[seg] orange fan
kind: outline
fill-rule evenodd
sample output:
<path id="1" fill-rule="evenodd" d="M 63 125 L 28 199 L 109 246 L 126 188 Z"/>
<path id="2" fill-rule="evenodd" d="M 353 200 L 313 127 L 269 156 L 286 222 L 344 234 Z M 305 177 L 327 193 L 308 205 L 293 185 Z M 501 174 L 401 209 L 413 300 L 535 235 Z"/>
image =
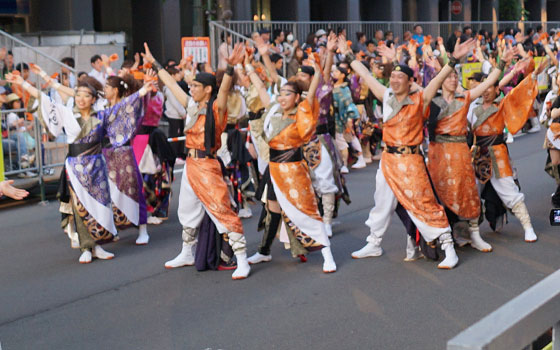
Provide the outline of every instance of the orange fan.
<path id="1" fill-rule="evenodd" d="M 507 41 L 509 45 L 512 45 L 513 41 L 512 39 L 508 39 Z"/>
<path id="2" fill-rule="evenodd" d="M 347 46 L 350 47 L 352 46 L 352 41 L 350 40 L 347 41 Z"/>
<path id="3" fill-rule="evenodd" d="M 431 35 L 429 35 L 425 37 L 424 40 L 424 45 L 428 45 L 428 47 L 431 43 L 431 39 L 432 39 Z"/>
<path id="4" fill-rule="evenodd" d="M 536 38 L 538 39 L 533 40 L 533 44 L 536 45 L 540 42 L 540 38 Z"/>
<path id="5" fill-rule="evenodd" d="M 144 73 L 139 71 L 134 71 L 133 74 L 134 79 L 139 80 L 143 80 L 144 78 Z"/>
<path id="6" fill-rule="evenodd" d="M 498 38 L 500 41 L 504 38 L 504 34 L 500 34 L 499 33 Z"/>
<path id="7" fill-rule="evenodd" d="M 361 58 L 362 58 L 366 55 L 365 54 L 364 52 L 360 50 L 358 54 L 356 55 L 359 56 Z"/>
<path id="8" fill-rule="evenodd" d="M 57 79 L 59 75 L 59 74 L 60 73 L 56 72 L 52 74 L 51 77 L 53 79 Z"/>
<path id="9" fill-rule="evenodd" d="M 531 57 L 535 56 L 534 55 L 533 51 L 528 51 L 528 55 Z"/>
<path id="10" fill-rule="evenodd" d="M 481 41 L 483 40 L 483 36 L 482 35 L 478 35 L 478 40 Z"/>
<path id="11" fill-rule="evenodd" d="M 306 48 L 305 52 L 309 55 L 311 55 L 312 51 L 311 47 L 307 47 L 309 48 Z"/>
<path id="12" fill-rule="evenodd" d="M 14 75 L 18 76 L 22 74 L 17 70 L 13 70 L 11 73 Z"/>
<path id="13" fill-rule="evenodd" d="M 143 67 L 144 69 L 148 69 L 152 68 L 152 63 L 148 62 L 144 63 Z"/>
<path id="14" fill-rule="evenodd" d="M 378 46 L 384 46 L 385 44 L 385 42 L 383 41 L 379 41 L 378 44 Z"/>
<path id="15" fill-rule="evenodd" d="M 118 60 L 119 58 L 118 54 L 115 53 L 113 54 L 109 57 L 109 62 L 114 62 Z"/>
<path id="16" fill-rule="evenodd" d="M 33 69 L 38 68 L 36 67 L 38 66 L 33 63 L 29 63 L 29 66 Z"/>
<path id="17" fill-rule="evenodd" d="M 418 47 L 418 44 L 416 40 L 412 39 L 409 41 L 410 45 L 417 47 Z"/>

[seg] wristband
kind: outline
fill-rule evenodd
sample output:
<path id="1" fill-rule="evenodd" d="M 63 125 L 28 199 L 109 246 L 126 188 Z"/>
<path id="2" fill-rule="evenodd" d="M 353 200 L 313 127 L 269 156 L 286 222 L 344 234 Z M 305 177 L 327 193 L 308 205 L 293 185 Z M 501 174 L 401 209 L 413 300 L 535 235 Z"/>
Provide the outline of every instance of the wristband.
<path id="1" fill-rule="evenodd" d="M 52 83 L 52 85 L 54 89 L 58 89 L 61 85 L 59 82 L 55 81 Z"/>
<path id="2" fill-rule="evenodd" d="M 452 56 L 449 59 L 448 65 L 452 68 L 454 69 L 457 64 L 458 64 L 459 60 L 456 58 Z"/>
<path id="3" fill-rule="evenodd" d="M 22 87 L 27 90 L 27 89 L 31 88 L 31 85 L 26 81 L 25 80 L 22 84 Z"/>
<path id="4" fill-rule="evenodd" d="M 507 64 L 505 64 L 507 63 L 503 60 L 502 59 L 498 65 L 498 69 L 502 71 L 504 71 L 505 68 Z"/>
<path id="5" fill-rule="evenodd" d="M 226 70 L 225 69 L 225 74 L 230 75 L 228 76 L 233 76 L 234 71 L 234 67 L 232 65 L 228 64 Z"/>
<path id="6" fill-rule="evenodd" d="M 249 64 L 246 64 L 245 66 L 245 70 L 246 70 L 248 74 L 254 72 L 255 72 L 255 70 L 253 66 Z"/>
<path id="7" fill-rule="evenodd" d="M 152 67 L 157 71 L 162 70 L 163 68 L 160 63 L 156 60 L 155 59 L 152 63 Z"/>
<path id="8" fill-rule="evenodd" d="M 348 64 L 349 62 L 349 64 L 355 60 L 356 60 L 356 56 L 350 51 L 348 51 L 345 55 L 345 59 Z"/>

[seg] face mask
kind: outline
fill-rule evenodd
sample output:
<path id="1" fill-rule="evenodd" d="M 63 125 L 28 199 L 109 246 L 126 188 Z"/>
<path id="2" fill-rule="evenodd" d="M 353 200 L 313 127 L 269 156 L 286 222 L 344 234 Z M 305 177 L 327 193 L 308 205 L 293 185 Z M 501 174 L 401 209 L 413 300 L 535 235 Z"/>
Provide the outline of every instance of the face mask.
<path id="1" fill-rule="evenodd" d="M 289 34 L 287 37 L 287 41 L 290 42 L 292 42 L 294 38 L 292 34 Z"/>

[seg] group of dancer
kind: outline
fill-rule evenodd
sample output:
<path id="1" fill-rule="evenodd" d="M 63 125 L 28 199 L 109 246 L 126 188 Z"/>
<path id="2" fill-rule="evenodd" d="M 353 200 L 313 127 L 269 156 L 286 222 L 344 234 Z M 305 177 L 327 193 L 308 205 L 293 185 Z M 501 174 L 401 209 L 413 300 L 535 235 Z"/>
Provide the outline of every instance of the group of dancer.
<path id="1" fill-rule="evenodd" d="M 164 264 L 167 269 L 210 263 L 213 268 L 234 270 L 232 279 L 248 278 L 252 264 L 272 261 L 271 246 L 277 235 L 294 257 L 306 262 L 306 253 L 320 249 L 323 259 L 322 272 L 331 273 L 337 269 L 331 249 L 332 222 L 342 201 L 351 203 L 344 176 L 353 160 L 359 169 L 365 166 L 360 141 L 343 134 L 374 107 L 381 118 L 370 120 L 382 133 L 382 140 L 368 139 L 383 148 L 375 180 L 374 205 L 365 224 L 371 229 L 365 246 L 351 255 L 357 259 L 382 255 L 381 242 L 395 211 L 403 223 L 407 233 L 405 262 L 424 257 L 441 261 L 437 268 L 454 269 L 459 259 L 453 245 L 468 243 L 480 252 L 491 252 L 493 247 L 483 239 L 478 228 L 484 216 L 494 230 L 501 230 L 509 209 L 522 223 L 526 243 L 537 240 L 505 143 L 504 128 L 515 135 L 527 122 L 537 93 L 537 77 L 548 66 L 543 63 L 536 68 L 532 58 L 520 58 L 519 47 L 505 42 L 495 68 L 465 90 L 460 87 L 456 67 L 478 45 L 476 39 L 458 40 L 452 53 L 425 87 L 415 82 L 414 71 L 398 57 L 403 53 L 381 43 L 377 51 L 389 78 L 386 85 L 350 48 L 345 36 L 330 34 L 320 52 L 307 51 L 298 73 L 288 80 L 280 76 L 271 58 L 270 45 L 257 34 L 252 42 L 235 44 L 226 60 L 226 68 L 217 72 L 199 71 L 187 59 L 179 63 L 183 70 L 161 66 L 145 44 L 142 67 L 123 66 L 116 75 L 104 58 L 109 76 L 104 87 L 91 77 L 80 79 L 75 90 L 57 82 L 35 64 L 30 68 L 62 97 L 56 101 L 15 74 L 7 74 L 6 80 L 25 89 L 37 102 L 32 104 L 46 129 L 54 137 L 64 134 L 69 145 L 59 192 L 62 225 L 74 248 L 81 249 L 80 264 L 115 257 L 100 246 L 118 239 L 118 229 L 133 225 L 139 229 L 136 245 L 148 244 L 147 223 L 159 223 L 168 217 L 175 152 L 158 126 L 164 102 L 160 86 L 184 112 L 185 158 L 180 186 L 178 216 L 181 225 L 182 247 L 179 255 Z M 240 213 L 252 199 L 263 204 L 257 229 L 265 231 L 256 253 L 249 257 Z M 548 113 L 553 121 L 550 129 L 560 135 L 560 101 L 549 104 Z M 550 143 L 551 172 L 560 184 L 560 151 Z M 499 85 L 516 73 L 524 77 L 506 96 L 500 96 Z M 184 78 L 188 83 L 187 91 L 179 84 Z"/>

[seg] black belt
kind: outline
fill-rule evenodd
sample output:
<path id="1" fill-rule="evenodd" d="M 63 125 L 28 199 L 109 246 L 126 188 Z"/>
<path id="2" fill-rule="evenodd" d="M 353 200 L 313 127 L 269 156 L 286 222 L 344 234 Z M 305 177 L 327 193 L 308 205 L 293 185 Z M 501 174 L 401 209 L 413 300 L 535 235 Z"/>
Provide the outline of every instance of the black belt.
<path id="1" fill-rule="evenodd" d="M 325 134 L 329 133 L 328 129 L 328 125 L 326 124 L 321 124 L 316 127 L 316 134 Z"/>
<path id="2" fill-rule="evenodd" d="M 504 144 L 505 142 L 504 135 L 502 134 L 497 134 L 499 135 L 481 136 L 475 136 L 477 146 L 486 147 L 492 146 L 495 145 Z"/>
<path id="3" fill-rule="evenodd" d="M 187 148 L 186 151 L 187 157 L 194 158 L 207 158 L 214 159 L 216 154 L 206 155 L 206 150 L 192 149 Z"/>
<path id="4" fill-rule="evenodd" d="M 226 132 L 233 129 L 236 129 L 236 124 L 229 124 L 229 122 L 226 126 L 225 130 Z"/>
<path id="5" fill-rule="evenodd" d="M 280 163 L 297 162 L 303 160 L 303 153 L 302 148 L 296 148 L 285 150 L 278 150 L 270 148 L 269 152 L 270 160 L 271 162 Z"/>
<path id="6" fill-rule="evenodd" d="M 263 108 L 256 112 L 250 112 L 248 113 L 249 117 L 249 120 L 253 120 L 261 118 L 265 110 L 264 108 Z"/>
<path id="7" fill-rule="evenodd" d="M 139 135 L 149 135 L 158 127 L 154 126 L 141 125 L 138 130 L 137 133 Z"/>
<path id="8" fill-rule="evenodd" d="M 388 153 L 399 154 L 421 154 L 420 145 L 412 146 L 391 146 L 387 145 L 384 147 L 384 151 Z"/>
<path id="9" fill-rule="evenodd" d="M 556 117 L 558 118 L 554 118 L 552 121 L 552 123 L 560 123 L 560 117 Z"/>
<path id="10" fill-rule="evenodd" d="M 76 157 L 82 155 L 92 155 L 101 153 L 102 145 L 98 141 L 93 143 L 85 143 L 69 144 L 69 147 L 67 156 L 72 157 Z"/>

